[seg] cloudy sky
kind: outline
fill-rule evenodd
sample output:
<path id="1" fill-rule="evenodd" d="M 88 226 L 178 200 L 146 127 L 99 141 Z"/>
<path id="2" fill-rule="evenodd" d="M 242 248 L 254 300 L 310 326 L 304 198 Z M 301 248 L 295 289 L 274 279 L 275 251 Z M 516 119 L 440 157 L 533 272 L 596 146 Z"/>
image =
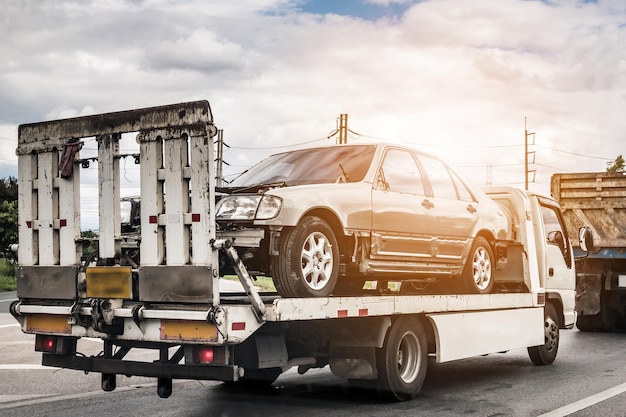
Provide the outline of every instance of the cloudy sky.
<path id="1" fill-rule="evenodd" d="M 299 147 L 335 143 L 326 136 L 335 129 L 339 114 L 349 113 L 350 142 L 392 141 L 410 144 L 440 156 L 476 182 L 524 186 L 524 127 L 534 135 L 531 189 L 547 192 L 550 175 L 556 172 L 601 171 L 620 154 L 626 155 L 626 3 L 622 0 L 421 0 L 119 0 L 97 1 L 71 0 L 3 0 L 0 25 L 0 177 L 18 174 L 15 150 L 18 124 L 24 123 L 201 99 L 209 99 L 218 128 L 224 130 L 228 179 L 270 153 Z"/>

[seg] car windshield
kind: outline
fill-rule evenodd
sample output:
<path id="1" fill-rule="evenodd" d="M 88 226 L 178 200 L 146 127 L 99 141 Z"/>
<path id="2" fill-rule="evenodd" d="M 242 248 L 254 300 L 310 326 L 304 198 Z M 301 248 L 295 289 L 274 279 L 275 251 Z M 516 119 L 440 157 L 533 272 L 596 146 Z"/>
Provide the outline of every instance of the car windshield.
<path id="1" fill-rule="evenodd" d="M 301 150 L 272 155 L 251 168 L 235 179 L 228 187 L 249 187 L 264 184 L 282 183 L 286 185 L 294 185 L 342 182 L 357 182 L 363 179 L 371 163 L 376 146 L 366 145 L 351 146 L 317 148 Z"/>

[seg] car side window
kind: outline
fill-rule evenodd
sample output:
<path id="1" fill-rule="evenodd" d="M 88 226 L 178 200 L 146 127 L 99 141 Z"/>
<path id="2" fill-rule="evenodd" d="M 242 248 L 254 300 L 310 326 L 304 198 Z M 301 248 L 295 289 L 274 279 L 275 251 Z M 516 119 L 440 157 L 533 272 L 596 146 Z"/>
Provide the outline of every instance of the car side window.
<path id="1" fill-rule="evenodd" d="M 452 172 L 451 171 L 451 175 L 455 184 L 460 200 L 471 202 L 476 201 L 476 200 L 468 189 L 456 173 Z"/>
<path id="2" fill-rule="evenodd" d="M 390 191 L 420 195 L 425 195 L 423 184 L 419 169 L 412 155 L 408 152 L 396 149 L 392 149 L 387 151 L 382 164 L 380 177 L 384 178 L 383 182 L 385 186 L 379 188 Z"/>
<path id="3" fill-rule="evenodd" d="M 455 185 L 446 166 L 441 161 L 424 155 L 419 155 L 418 157 L 430 182 L 434 197 L 444 199 L 455 200 L 459 199 Z"/>
<path id="4" fill-rule="evenodd" d="M 541 212 L 546 235 L 547 243 L 558 246 L 568 267 L 571 267 L 571 260 L 569 254 L 569 247 L 566 235 L 558 214 L 554 208 L 541 205 Z"/>

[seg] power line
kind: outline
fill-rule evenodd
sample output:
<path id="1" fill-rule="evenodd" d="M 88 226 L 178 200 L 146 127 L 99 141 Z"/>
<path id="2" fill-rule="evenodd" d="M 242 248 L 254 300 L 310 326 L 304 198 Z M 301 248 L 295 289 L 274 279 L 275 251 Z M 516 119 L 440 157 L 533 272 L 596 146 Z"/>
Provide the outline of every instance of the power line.
<path id="1" fill-rule="evenodd" d="M 608 160 L 612 160 L 615 158 L 602 157 L 590 155 L 583 154 L 569 151 L 562 150 L 542 145 L 536 144 L 533 145 L 535 146 L 554 151 L 572 155 L 577 156 L 590 158 L 603 160 L 604 161 Z"/>
<path id="2" fill-rule="evenodd" d="M 242 147 L 230 146 L 231 149 L 250 150 L 266 150 L 279 149 L 295 147 L 320 141 L 324 140 L 328 140 L 328 137 L 323 137 L 325 138 L 321 138 L 289 145 L 278 146 L 270 147 Z"/>

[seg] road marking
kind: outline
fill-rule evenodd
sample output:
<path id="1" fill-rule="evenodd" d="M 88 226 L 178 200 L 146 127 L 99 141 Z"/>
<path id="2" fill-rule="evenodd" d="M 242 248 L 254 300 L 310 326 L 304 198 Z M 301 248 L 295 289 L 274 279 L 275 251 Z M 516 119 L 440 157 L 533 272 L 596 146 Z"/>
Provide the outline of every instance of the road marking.
<path id="1" fill-rule="evenodd" d="M 16 324 L 0 325 L 0 329 L 4 328 L 13 327 L 18 327 L 22 326 L 18 323 L 14 323 Z"/>
<path id="2" fill-rule="evenodd" d="M 605 400 L 620 394 L 626 392 L 626 383 L 624 383 L 591 396 L 567 405 L 547 413 L 543 414 L 537 417 L 564 417 Z"/>
<path id="3" fill-rule="evenodd" d="M 82 393 L 62 395 L 46 394 L 48 395 L 40 395 L 24 396 L 25 400 L 23 401 L 19 398 L 10 398 L 16 396 L 6 396 L 0 395 L 0 410 L 41 404 L 59 401 L 63 401 L 86 398 L 104 395 L 111 395 L 111 392 L 101 391 L 92 391 Z M 115 390 L 116 393 L 130 391 L 147 388 L 153 388 L 158 385 L 155 383 L 146 383 L 144 384 L 134 384 L 129 386 L 117 387 Z M 175 385 L 190 382 L 190 380 L 177 380 L 172 382 Z"/>
<path id="4" fill-rule="evenodd" d="M 0 300 L 0 303 L 5 302 L 10 302 L 17 301 L 17 299 L 7 299 L 5 300 Z"/>
<path id="5" fill-rule="evenodd" d="M 57 368 L 34 364 L 0 364 L 0 370 L 50 370 L 55 369 Z"/>

